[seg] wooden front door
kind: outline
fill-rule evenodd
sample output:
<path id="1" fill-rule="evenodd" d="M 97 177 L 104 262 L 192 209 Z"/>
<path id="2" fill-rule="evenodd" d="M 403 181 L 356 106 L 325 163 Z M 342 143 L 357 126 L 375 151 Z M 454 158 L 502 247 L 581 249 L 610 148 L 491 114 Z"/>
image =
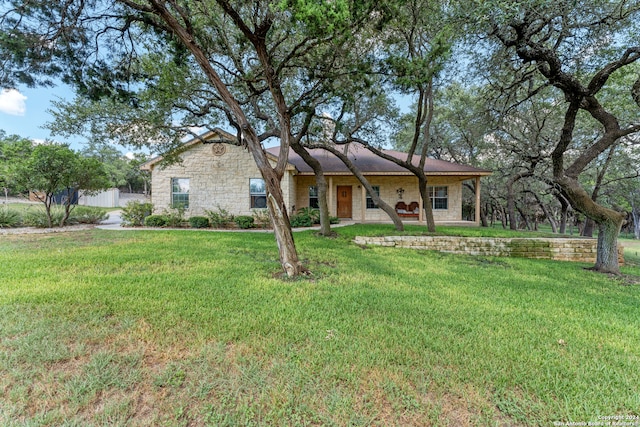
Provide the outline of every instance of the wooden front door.
<path id="1" fill-rule="evenodd" d="M 352 186 L 337 186 L 337 216 L 340 218 L 352 218 Z"/>

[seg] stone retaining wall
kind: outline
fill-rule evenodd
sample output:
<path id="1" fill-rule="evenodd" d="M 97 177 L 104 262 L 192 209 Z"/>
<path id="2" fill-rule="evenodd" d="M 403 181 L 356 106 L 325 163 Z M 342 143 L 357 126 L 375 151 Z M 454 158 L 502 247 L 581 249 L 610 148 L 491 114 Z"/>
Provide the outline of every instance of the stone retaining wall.
<path id="1" fill-rule="evenodd" d="M 595 263 L 596 259 L 597 245 L 597 239 L 575 238 L 492 238 L 470 237 L 440 236 L 400 236 L 368 237 L 358 236 L 353 240 L 356 244 L 431 250 L 450 253 L 492 256 L 505 256 Z M 623 247 L 618 245 L 618 255 L 620 264 L 624 264 Z"/>

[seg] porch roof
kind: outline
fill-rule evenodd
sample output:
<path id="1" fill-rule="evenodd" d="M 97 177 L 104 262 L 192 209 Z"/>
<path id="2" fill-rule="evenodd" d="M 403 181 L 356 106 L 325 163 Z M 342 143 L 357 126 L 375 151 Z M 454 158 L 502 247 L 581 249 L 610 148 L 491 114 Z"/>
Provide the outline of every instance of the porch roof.
<path id="1" fill-rule="evenodd" d="M 355 143 L 350 145 L 348 156 L 357 168 L 366 174 L 397 175 L 413 175 L 408 170 L 390 161 L 376 155 L 363 146 Z M 470 166 L 436 159 L 426 158 L 424 171 L 428 175 L 446 175 L 483 176 L 492 175 L 491 171 L 477 168 Z M 320 149 L 308 149 L 311 155 L 320 162 L 325 173 L 329 175 L 352 175 L 349 170 L 340 159 L 328 151 Z M 290 148 L 288 158 L 289 163 L 293 165 L 300 174 L 313 174 L 312 168 L 306 164 L 300 156 Z M 404 160 L 408 154 L 393 150 L 380 150 L 389 155 Z M 279 153 L 280 147 L 273 147 L 265 150 L 276 157 Z M 420 155 L 413 155 L 413 164 L 418 165 L 420 161 Z"/>

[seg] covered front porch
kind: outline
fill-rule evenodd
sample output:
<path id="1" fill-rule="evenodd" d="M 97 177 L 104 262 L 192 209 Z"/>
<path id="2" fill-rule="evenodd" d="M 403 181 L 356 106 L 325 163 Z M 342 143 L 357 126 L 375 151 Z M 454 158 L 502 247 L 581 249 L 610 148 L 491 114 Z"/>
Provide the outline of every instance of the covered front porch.
<path id="1" fill-rule="evenodd" d="M 480 176 L 456 175 L 431 176 L 428 181 L 435 224 L 444 225 L 455 225 L 478 226 L 480 222 Z M 331 216 L 337 217 L 344 221 L 383 223 L 389 221 L 388 215 L 376 205 L 365 189 L 356 178 L 351 175 L 327 174 L 329 211 Z M 403 222 L 421 224 L 426 223 L 425 211 L 418 187 L 418 179 L 412 175 L 380 175 L 368 175 L 367 178 L 380 198 L 400 212 Z M 317 192 L 314 175 L 298 174 L 295 178 L 295 199 L 292 204 L 293 210 L 308 207 L 317 207 Z M 473 220 L 464 220 L 462 207 L 463 189 L 462 182 L 470 179 L 474 192 Z M 412 212 L 407 212 L 402 206 L 412 206 Z"/>

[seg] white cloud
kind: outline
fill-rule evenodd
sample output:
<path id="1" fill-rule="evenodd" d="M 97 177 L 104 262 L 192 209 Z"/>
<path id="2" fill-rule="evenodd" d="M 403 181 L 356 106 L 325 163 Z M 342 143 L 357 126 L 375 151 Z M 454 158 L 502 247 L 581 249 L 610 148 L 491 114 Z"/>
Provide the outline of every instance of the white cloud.
<path id="1" fill-rule="evenodd" d="M 26 111 L 26 102 L 27 97 L 22 94 L 18 91 L 14 89 L 3 89 L 0 93 L 0 112 L 12 115 L 19 116 L 23 116 Z"/>

